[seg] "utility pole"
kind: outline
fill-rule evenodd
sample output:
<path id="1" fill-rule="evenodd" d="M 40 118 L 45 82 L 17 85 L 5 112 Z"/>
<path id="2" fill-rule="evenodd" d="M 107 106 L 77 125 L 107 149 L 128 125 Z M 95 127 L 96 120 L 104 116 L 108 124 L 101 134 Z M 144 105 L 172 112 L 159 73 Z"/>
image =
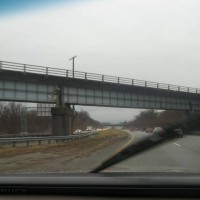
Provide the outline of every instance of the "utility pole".
<path id="1" fill-rule="evenodd" d="M 73 77 L 74 79 L 74 59 L 78 56 L 74 56 L 68 60 L 72 60 L 72 67 Z"/>
<path id="2" fill-rule="evenodd" d="M 72 122 L 72 133 L 70 134 L 74 134 L 73 133 L 74 129 L 73 131 L 74 127 L 74 123 L 75 113 L 75 107 L 73 103 L 72 107 L 73 111 Z M 74 77 L 74 59 L 78 56 L 74 56 L 68 60 L 72 60 L 72 67 L 73 79 Z"/>
<path id="3" fill-rule="evenodd" d="M 71 134 L 73 134 L 74 130 L 74 126 L 75 116 L 75 105 L 73 103 L 72 107 L 73 111 L 72 122 L 72 130 Z"/>

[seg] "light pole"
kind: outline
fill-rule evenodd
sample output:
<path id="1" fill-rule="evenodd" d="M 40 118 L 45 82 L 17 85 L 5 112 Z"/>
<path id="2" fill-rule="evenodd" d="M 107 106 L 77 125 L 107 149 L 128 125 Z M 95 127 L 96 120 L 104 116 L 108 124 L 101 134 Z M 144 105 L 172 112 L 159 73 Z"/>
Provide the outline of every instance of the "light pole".
<path id="1" fill-rule="evenodd" d="M 72 60 L 72 67 L 73 77 L 74 79 L 74 59 L 78 56 L 74 56 L 68 60 Z"/>

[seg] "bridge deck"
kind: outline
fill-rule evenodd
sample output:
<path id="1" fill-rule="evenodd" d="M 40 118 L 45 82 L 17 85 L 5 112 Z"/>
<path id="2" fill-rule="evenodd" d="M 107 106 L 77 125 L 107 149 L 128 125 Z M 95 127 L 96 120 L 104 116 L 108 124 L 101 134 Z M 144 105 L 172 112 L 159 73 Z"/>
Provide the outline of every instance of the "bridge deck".
<path id="1" fill-rule="evenodd" d="M 81 105 L 106 106 L 113 107 L 144 108 L 174 110 L 189 110 L 200 111 L 200 89 L 181 86 L 145 81 L 97 74 L 60 69 L 9 62 L 0 61 L 0 101 L 13 101 L 36 102 L 54 103 L 56 101 L 50 96 L 59 84 L 63 87 L 64 101 L 66 103 Z"/>

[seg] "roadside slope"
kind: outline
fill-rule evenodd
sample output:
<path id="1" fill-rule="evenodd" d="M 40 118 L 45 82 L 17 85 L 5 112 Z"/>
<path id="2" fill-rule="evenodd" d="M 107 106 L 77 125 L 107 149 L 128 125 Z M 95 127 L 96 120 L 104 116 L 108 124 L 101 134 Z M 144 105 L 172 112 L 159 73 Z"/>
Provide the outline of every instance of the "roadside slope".
<path id="1" fill-rule="evenodd" d="M 114 129 L 112 130 L 102 131 L 95 133 L 87 139 L 79 141 L 73 141 L 68 143 L 54 144 L 43 146 L 26 147 L 6 148 L 0 148 L 0 173 L 25 173 L 56 172 L 86 172 L 94 168 L 97 164 L 101 162 L 113 154 L 118 149 L 125 145 L 129 142 L 131 138 L 130 134 L 119 130 Z"/>

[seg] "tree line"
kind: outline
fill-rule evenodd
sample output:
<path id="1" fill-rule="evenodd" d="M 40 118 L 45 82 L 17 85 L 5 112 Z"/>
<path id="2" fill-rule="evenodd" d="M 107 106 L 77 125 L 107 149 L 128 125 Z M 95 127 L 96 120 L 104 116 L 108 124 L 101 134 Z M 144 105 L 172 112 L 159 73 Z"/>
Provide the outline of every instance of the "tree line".
<path id="1" fill-rule="evenodd" d="M 189 113 L 185 111 L 161 111 L 159 112 L 155 110 L 147 110 L 143 111 L 133 119 L 133 120 L 126 123 L 126 126 L 142 129 L 158 127 L 166 128 L 175 127 L 182 127 L 183 129 L 190 130 L 200 130 L 200 113 Z"/>
<path id="2" fill-rule="evenodd" d="M 27 125 L 27 132 L 30 133 L 51 133 L 52 123 L 52 117 L 50 116 L 38 116 L 37 110 L 36 109 L 32 109 L 30 110 L 25 107 L 24 104 L 20 103 L 15 103 L 13 102 L 9 103 L 1 102 L 0 105 L 0 134 L 19 134 L 22 130 L 22 118 L 24 115 Z M 74 130 L 79 129 L 85 130 L 87 126 L 99 127 L 100 123 L 96 120 L 92 119 L 88 113 L 84 111 L 80 111 L 82 112 L 75 112 L 74 121 Z"/>
<path id="3" fill-rule="evenodd" d="M 27 127 L 27 133 L 51 133 L 52 116 L 38 116 L 37 110 L 32 109 L 28 111 L 22 103 L 8 103 L 0 102 L 0 134 L 18 134 L 21 132 L 22 124 L 22 116 L 26 113 Z M 120 123 L 128 128 L 132 127 L 133 128 L 144 129 L 149 128 L 160 127 L 165 128 L 176 125 L 177 126 L 181 126 L 185 129 L 192 130 L 200 130 L 200 113 L 188 113 L 184 111 L 165 111 L 159 112 L 155 110 L 144 110 L 132 120 L 128 122 Z M 101 127 L 101 123 L 90 117 L 89 113 L 85 111 L 75 112 L 74 121 L 74 130 L 78 129 L 85 130 L 87 126 L 91 126 L 95 128 Z M 183 123 L 181 122 L 186 121 Z"/>
<path id="4" fill-rule="evenodd" d="M 37 116 L 37 111 L 33 109 L 31 110 L 27 110 L 27 108 L 21 103 L 12 103 L 14 102 L 9 103 L 1 102 L 0 105 L 0 134 L 19 134 L 22 130 L 22 117 L 23 115 L 25 119 L 24 119 L 27 125 L 27 132 L 30 133 L 46 133 L 51 131 L 51 118 L 47 116 L 41 117 Z"/>

